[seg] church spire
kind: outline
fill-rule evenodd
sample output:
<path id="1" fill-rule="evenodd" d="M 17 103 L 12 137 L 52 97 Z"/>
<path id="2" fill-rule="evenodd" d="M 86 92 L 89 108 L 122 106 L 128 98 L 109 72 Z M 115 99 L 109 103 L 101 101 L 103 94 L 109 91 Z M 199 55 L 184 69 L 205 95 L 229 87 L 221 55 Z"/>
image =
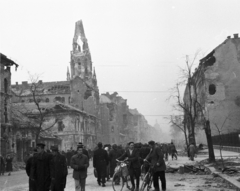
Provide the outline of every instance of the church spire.
<path id="1" fill-rule="evenodd" d="M 67 81 L 70 81 L 70 76 L 69 67 L 67 67 Z"/>
<path id="2" fill-rule="evenodd" d="M 96 87 L 97 85 L 97 80 L 96 75 L 95 68 L 94 66 L 93 77 L 93 83 Z"/>

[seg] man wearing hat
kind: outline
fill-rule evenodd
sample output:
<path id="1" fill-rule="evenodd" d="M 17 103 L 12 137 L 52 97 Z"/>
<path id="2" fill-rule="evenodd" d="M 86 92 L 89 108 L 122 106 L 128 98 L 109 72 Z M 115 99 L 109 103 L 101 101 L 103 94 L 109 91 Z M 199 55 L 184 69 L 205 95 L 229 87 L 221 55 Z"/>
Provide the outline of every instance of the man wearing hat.
<path id="1" fill-rule="evenodd" d="M 29 191 L 35 191 L 37 190 L 36 186 L 35 181 L 32 180 L 31 175 L 31 170 L 34 160 L 33 162 L 34 158 L 34 155 L 35 157 L 37 153 L 38 153 L 36 148 L 35 147 L 31 153 L 30 151 L 30 156 L 26 162 L 26 172 L 29 178 Z"/>
<path id="2" fill-rule="evenodd" d="M 51 148 L 53 156 L 51 162 L 51 191 L 64 191 L 64 189 L 66 185 L 66 180 L 68 172 L 67 168 L 67 164 L 65 156 L 59 153 L 58 146 L 52 146 Z"/>
<path id="3" fill-rule="evenodd" d="M 73 173 L 73 177 L 75 181 L 75 191 L 85 191 L 85 187 L 87 175 L 87 169 L 89 166 L 89 161 L 87 156 L 83 154 L 83 147 L 82 145 L 78 145 L 77 150 L 77 154 L 74 155 L 71 159 L 71 166 L 74 170 Z"/>
<path id="4" fill-rule="evenodd" d="M 161 181 L 162 191 L 165 191 L 166 189 L 166 180 L 165 175 L 166 165 L 164 160 L 164 156 L 160 148 L 156 146 L 154 141 L 149 141 L 148 143 L 151 149 L 149 154 L 148 155 L 145 160 L 150 160 L 152 165 L 154 166 L 153 171 L 153 183 L 155 190 L 156 191 L 160 191 L 159 182 L 159 177 Z"/>
<path id="5" fill-rule="evenodd" d="M 47 153 L 44 149 L 45 145 L 44 143 L 38 143 L 37 145 L 37 149 L 38 153 L 34 156 L 32 168 L 31 166 L 31 179 L 36 182 L 37 191 L 49 191 L 51 182 L 50 170 L 50 166 L 51 158 L 52 155 Z"/>
<path id="6" fill-rule="evenodd" d="M 93 167 L 96 169 L 98 177 L 97 176 L 97 181 L 100 187 L 101 183 L 103 188 L 104 186 L 105 188 L 106 178 L 105 180 L 107 173 L 107 167 L 109 162 L 108 155 L 107 151 L 103 149 L 103 146 L 101 142 L 99 142 L 98 145 L 98 149 L 94 151 L 93 158 Z"/>

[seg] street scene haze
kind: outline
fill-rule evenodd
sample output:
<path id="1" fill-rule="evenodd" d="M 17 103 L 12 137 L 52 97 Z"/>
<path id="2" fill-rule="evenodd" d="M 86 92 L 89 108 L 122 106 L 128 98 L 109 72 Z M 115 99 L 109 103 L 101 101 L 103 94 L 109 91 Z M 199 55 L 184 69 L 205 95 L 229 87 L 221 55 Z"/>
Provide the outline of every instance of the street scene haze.
<path id="1" fill-rule="evenodd" d="M 71 1 L 61 0 L 44 1 L 16 0 L 0 0 L 1 5 L 0 18 L 1 27 L 0 34 L 0 191 L 83 191 L 87 190 L 118 191 L 165 191 L 183 190 L 188 191 L 227 191 L 240 190 L 240 58 L 240 27 L 238 23 L 240 2 L 236 0 L 229 1 L 225 0 L 147 0 L 107 0 L 97 1 L 75 0 Z"/>

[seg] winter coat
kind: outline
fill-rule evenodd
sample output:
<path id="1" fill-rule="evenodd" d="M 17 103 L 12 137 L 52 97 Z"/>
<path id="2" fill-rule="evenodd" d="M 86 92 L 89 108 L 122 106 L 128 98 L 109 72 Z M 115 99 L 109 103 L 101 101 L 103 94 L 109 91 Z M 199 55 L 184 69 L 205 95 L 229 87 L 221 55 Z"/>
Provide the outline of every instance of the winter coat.
<path id="1" fill-rule="evenodd" d="M 125 160 L 123 159 L 128 158 L 129 163 L 130 161 L 129 168 L 130 168 L 134 169 L 142 167 L 141 166 L 139 159 L 139 151 L 137 149 L 133 149 L 132 154 L 130 154 L 129 148 L 122 156 L 117 159 L 120 160 Z"/>
<path id="2" fill-rule="evenodd" d="M 107 165 L 109 164 L 109 160 L 108 156 L 107 151 L 101 148 L 98 148 L 95 152 L 94 150 L 93 161 L 93 167 L 97 169 L 97 171 L 106 170 Z"/>
<path id="3" fill-rule="evenodd" d="M 68 173 L 66 160 L 65 156 L 57 152 L 57 154 L 52 156 L 51 161 L 51 167 L 50 171 L 51 177 L 51 187 L 55 189 L 53 190 L 63 190 L 65 188 L 66 184 L 66 178 Z"/>
<path id="4" fill-rule="evenodd" d="M 34 156 L 30 156 L 26 162 L 26 169 L 25 167 L 26 172 L 29 177 L 29 191 L 37 191 L 36 184 L 34 180 L 32 180 L 30 176 L 31 176 L 31 169 L 33 168 L 31 168 L 33 164 Z"/>
<path id="5" fill-rule="evenodd" d="M 12 163 L 13 158 L 6 158 L 6 172 L 11 172 L 13 170 Z"/>
<path id="6" fill-rule="evenodd" d="M 5 162 L 3 157 L 1 155 L 0 158 L 0 173 L 3 173 L 5 172 Z M 0 175 L 1 175 L 2 174 L 0 174 Z"/>
<path id="7" fill-rule="evenodd" d="M 50 173 L 51 161 L 52 155 L 44 151 L 43 153 L 37 153 L 33 158 L 33 164 L 31 168 L 31 178 L 35 180 L 37 188 L 37 191 L 48 191 L 50 187 L 51 181 Z"/>
<path id="8" fill-rule="evenodd" d="M 87 169 L 89 166 L 89 161 L 87 156 L 83 154 L 79 155 L 80 154 L 78 154 L 74 155 L 71 159 L 71 167 L 74 169 L 73 174 L 73 178 L 77 180 L 82 179 L 87 177 Z"/>
<path id="9" fill-rule="evenodd" d="M 153 147 L 149 154 L 146 158 L 146 160 L 151 161 L 151 164 L 154 165 L 154 172 L 163 171 L 167 170 L 166 169 L 166 165 L 165 162 L 163 158 L 164 156 L 159 147 Z M 157 163 L 159 164 L 157 167 Z"/>
<path id="10" fill-rule="evenodd" d="M 111 151 L 110 149 L 109 155 L 109 159 L 110 167 L 115 168 L 117 164 L 116 159 L 120 157 L 121 155 L 120 151 L 119 151 L 116 149 L 112 149 Z"/>

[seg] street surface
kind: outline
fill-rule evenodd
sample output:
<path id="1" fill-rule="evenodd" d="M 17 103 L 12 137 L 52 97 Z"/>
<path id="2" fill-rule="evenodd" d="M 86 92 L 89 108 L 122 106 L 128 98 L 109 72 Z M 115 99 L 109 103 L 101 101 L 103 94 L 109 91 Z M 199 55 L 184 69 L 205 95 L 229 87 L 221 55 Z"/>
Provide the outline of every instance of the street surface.
<path id="1" fill-rule="evenodd" d="M 225 191 L 234 191 L 229 186 L 229 185 L 219 178 L 215 178 L 211 175 L 196 175 L 188 173 L 180 174 L 178 172 L 174 173 L 166 173 L 167 187 L 167 191 L 174 191 L 178 190 L 185 191 Z M 11 176 L 3 175 L 5 176 L 0 176 L 0 191 L 28 191 L 28 178 L 25 171 L 20 171 L 16 172 L 13 172 Z M 88 171 L 88 177 L 86 183 L 86 191 L 92 190 L 93 191 L 97 190 L 100 191 L 112 191 L 111 181 L 106 183 L 106 187 L 102 187 L 98 186 L 96 179 L 93 174 L 92 161 Z M 67 179 L 67 185 L 65 191 L 75 191 L 74 185 L 74 181 L 72 177 L 72 169 L 69 169 L 69 173 Z M 167 162 L 172 166 L 178 166 L 186 162 L 190 163 L 186 157 L 179 157 L 179 159 L 173 161 L 171 160 Z"/>

